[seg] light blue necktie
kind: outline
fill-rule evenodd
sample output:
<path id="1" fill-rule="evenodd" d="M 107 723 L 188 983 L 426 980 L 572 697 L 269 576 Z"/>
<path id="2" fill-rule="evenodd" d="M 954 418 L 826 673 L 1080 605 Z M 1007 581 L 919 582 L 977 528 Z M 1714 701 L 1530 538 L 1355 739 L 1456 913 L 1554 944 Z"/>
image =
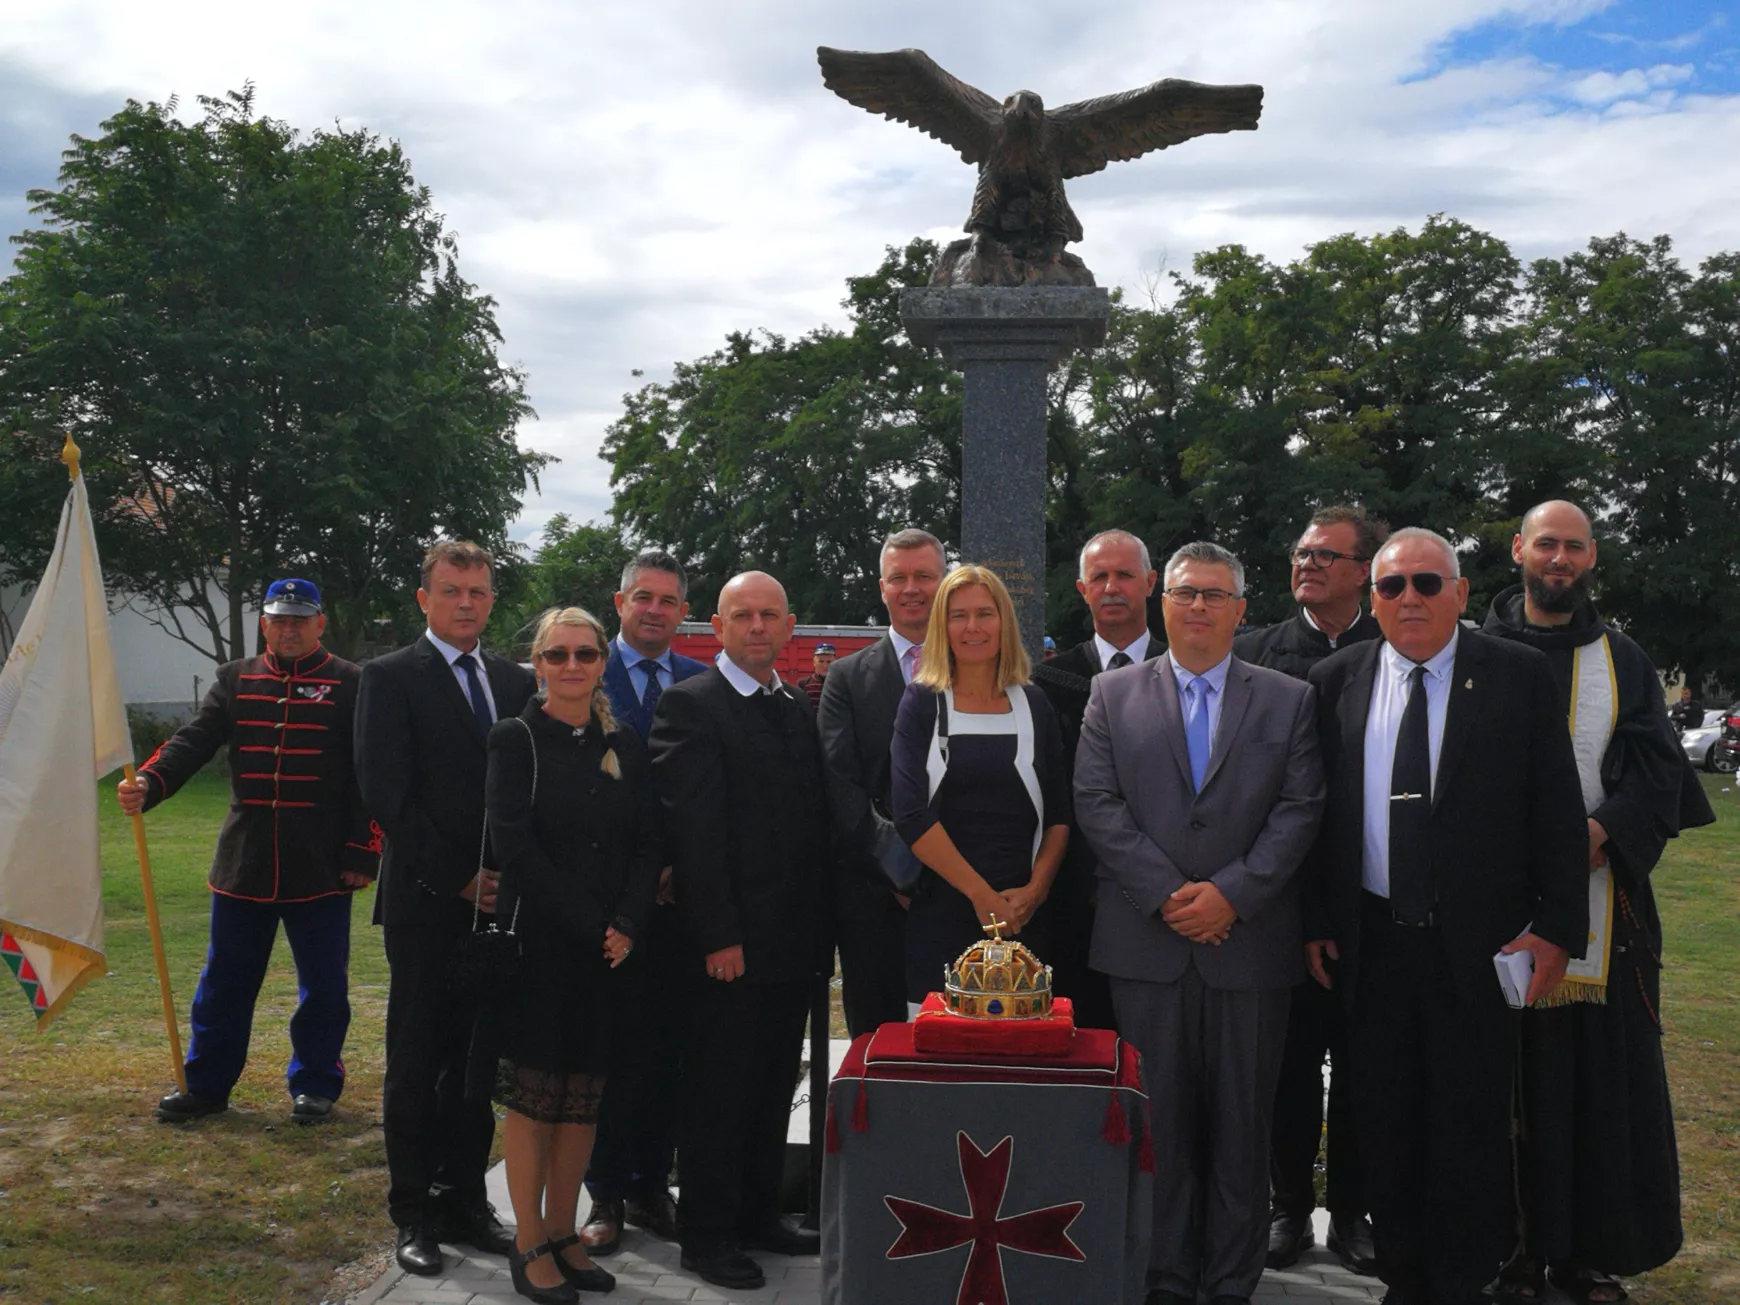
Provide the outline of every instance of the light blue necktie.
<path id="1" fill-rule="evenodd" d="M 1187 747 L 1192 774 L 1193 788 L 1199 792 L 1210 759 L 1212 740 L 1208 707 L 1208 695 L 1213 692 L 1213 686 L 1200 677 L 1190 681 L 1185 688 L 1187 703 L 1185 723 Z"/>

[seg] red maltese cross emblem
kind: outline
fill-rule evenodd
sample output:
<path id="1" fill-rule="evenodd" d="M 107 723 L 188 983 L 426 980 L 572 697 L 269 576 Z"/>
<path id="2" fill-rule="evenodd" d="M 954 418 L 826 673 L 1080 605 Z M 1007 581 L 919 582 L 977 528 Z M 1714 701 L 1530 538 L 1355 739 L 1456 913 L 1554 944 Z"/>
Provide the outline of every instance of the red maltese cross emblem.
<path id="1" fill-rule="evenodd" d="M 1000 1214 L 1012 1162 L 1013 1136 L 1006 1136 L 989 1152 L 981 1151 L 964 1130 L 957 1133 L 960 1167 L 971 1210 L 966 1216 L 889 1195 L 884 1202 L 903 1229 L 885 1256 L 889 1259 L 928 1255 L 972 1243 L 955 1305 L 1008 1305 L 1001 1249 L 1082 1262 L 1087 1257 L 1066 1233 L 1085 1206 L 1077 1201 L 1004 1217 Z"/>

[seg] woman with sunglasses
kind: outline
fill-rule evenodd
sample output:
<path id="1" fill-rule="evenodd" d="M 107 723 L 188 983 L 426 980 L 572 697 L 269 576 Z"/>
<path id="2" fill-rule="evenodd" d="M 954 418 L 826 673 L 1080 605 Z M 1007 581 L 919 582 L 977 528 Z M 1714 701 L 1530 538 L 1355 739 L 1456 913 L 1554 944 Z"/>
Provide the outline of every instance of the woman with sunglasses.
<path id="1" fill-rule="evenodd" d="M 621 1036 L 621 967 L 650 918 L 657 890 L 660 844 L 644 746 L 632 730 L 617 728 L 602 681 L 609 642 L 602 624 L 581 608 L 545 612 L 533 637 L 532 660 L 540 691 L 519 717 L 498 722 L 490 733 L 486 795 L 489 833 L 501 879 L 496 908 L 498 927 L 513 928 L 521 956 L 499 1012 L 502 1052 L 493 1099 L 507 1110 L 503 1133 L 508 1184 L 517 1225 L 516 1244 L 508 1259 L 516 1292 L 536 1302 L 574 1302 L 578 1290 L 609 1292 L 616 1280 L 589 1260 L 575 1230 L 579 1190 L 590 1158 L 603 1083 Z"/>

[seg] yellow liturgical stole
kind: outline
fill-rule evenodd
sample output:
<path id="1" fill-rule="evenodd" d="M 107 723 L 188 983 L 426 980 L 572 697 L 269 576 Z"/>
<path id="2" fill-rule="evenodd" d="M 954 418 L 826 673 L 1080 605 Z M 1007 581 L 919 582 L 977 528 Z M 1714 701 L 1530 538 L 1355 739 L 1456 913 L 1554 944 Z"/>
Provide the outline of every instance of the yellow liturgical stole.
<path id="1" fill-rule="evenodd" d="M 1569 724 L 1586 813 L 1592 815 L 1606 798 L 1600 768 L 1616 727 L 1618 711 L 1617 680 L 1607 635 L 1574 651 Z M 1560 1005 L 1576 1002 L 1605 1003 L 1610 962 L 1615 894 L 1611 867 L 1607 863 L 1589 873 L 1589 931 L 1584 959 L 1571 959 L 1561 988 L 1536 1005 Z"/>

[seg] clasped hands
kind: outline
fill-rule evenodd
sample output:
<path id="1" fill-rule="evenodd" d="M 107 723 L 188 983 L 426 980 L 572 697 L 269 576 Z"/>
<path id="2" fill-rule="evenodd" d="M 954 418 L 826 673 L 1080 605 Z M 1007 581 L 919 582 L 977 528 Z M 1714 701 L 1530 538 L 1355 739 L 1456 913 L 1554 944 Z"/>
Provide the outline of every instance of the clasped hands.
<path id="1" fill-rule="evenodd" d="M 1237 917 L 1236 910 L 1211 880 L 1189 881 L 1170 896 L 1161 908 L 1160 919 L 1188 941 L 1218 946 L 1229 936 L 1231 928 Z"/>
<path id="2" fill-rule="evenodd" d="M 1006 924 L 1011 935 L 1020 934 L 1046 899 L 1046 894 L 1029 884 L 999 892 L 986 887 L 985 893 L 973 903 L 982 925 L 988 925 L 995 920 Z"/>

